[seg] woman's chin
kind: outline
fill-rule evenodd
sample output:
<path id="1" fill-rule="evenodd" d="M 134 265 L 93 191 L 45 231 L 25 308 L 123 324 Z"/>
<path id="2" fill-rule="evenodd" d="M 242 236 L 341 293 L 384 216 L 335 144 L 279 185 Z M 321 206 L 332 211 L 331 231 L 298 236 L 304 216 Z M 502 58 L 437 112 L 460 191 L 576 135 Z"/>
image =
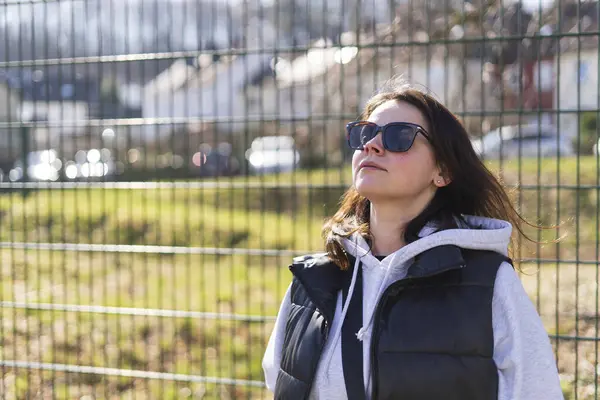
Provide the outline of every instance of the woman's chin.
<path id="1" fill-rule="evenodd" d="M 354 182 L 356 188 L 362 195 L 362 192 L 380 192 L 389 188 L 390 183 L 390 179 L 382 179 L 383 177 L 376 174 L 369 173 L 371 174 L 358 175 Z"/>
<path id="2" fill-rule="evenodd" d="M 364 182 L 356 186 L 356 190 L 361 196 L 366 198 L 372 201 L 377 198 L 383 197 L 387 197 L 386 194 L 389 195 L 381 185 L 378 185 Z"/>

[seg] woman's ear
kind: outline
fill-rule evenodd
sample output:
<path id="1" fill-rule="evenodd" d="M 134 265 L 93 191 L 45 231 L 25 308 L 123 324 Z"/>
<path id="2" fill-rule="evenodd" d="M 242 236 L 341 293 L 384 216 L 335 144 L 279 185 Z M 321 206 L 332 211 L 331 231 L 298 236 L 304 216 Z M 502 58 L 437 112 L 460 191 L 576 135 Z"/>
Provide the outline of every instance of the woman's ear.
<path id="1" fill-rule="evenodd" d="M 448 173 L 446 172 L 442 166 L 438 166 L 438 169 L 433 181 L 434 185 L 438 187 L 444 187 L 451 183 L 451 180 Z"/>
<path id="2" fill-rule="evenodd" d="M 437 176 L 434 181 L 435 186 L 440 187 L 440 188 L 443 187 L 447 186 L 451 181 L 448 179 L 442 176 Z"/>

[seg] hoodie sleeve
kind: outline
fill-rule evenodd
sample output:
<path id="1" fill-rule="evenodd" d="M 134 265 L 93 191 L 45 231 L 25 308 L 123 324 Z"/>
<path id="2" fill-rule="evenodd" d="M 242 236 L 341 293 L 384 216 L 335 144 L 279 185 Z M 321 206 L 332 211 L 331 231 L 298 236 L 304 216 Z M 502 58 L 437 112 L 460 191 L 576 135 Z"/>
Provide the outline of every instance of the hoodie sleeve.
<path id="1" fill-rule="evenodd" d="M 272 392 L 274 392 L 276 382 L 280 366 L 282 354 L 282 349 L 285 333 L 286 321 L 291 305 L 290 293 L 291 287 L 290 283 L 281 303 L 279 311 L 277 315 L 273 330 L 270 336 L 266 350 L 262 361 L 262 365 L 265 377 L 265 382 L 268 389 Z"/>
<path id="2" fill-rule="evenodd" d="M 530 400 L 534 399 L 557 400 L 563 400 L 559 377 L 550 340 L 541 320 L 533 304 L 527 294 L 516 272 L 509 263 L 503 263 L 498 270 L 495 284 L 492 308 L 493 316 L 494 346 L 494 360 L 499 371 L 499 400 Z"/>

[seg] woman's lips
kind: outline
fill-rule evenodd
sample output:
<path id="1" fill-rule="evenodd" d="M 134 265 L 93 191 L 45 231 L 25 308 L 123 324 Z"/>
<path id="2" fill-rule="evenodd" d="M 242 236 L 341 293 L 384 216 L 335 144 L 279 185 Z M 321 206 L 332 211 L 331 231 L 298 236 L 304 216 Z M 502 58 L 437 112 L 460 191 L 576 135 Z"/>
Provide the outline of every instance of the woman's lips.
<path id="1" fill-rule="evenodd" d="M 368 170 L 377 170 L 386 171 L 383 167 L 373 162 L 367 161 L 363 162 L 362 161 L 359 165 L 359 170 L 365 169 Z"/>

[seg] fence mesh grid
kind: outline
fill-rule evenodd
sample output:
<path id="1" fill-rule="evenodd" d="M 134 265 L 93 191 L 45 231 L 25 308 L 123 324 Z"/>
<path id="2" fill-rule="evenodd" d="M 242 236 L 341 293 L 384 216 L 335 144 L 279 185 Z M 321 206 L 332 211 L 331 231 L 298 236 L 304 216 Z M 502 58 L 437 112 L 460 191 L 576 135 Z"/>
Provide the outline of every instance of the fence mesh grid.
<path id="1" fill-rule="evenodd" d="M 291 278 L 287 268 L 293 256 L 323 250 L 320 228 L 351 183 L 350 158 L 342 127 L 357 117 L 368 98 L 389 78 L 400 75 L 436 96 L 460 117 L 489 168 L 509 187 L 519 211 L 531 222 L 559 228 L 529 231 L 540 245 L 518 240 L 516 258 L 524 285 L 550 334 L 566 399 L 599 399 L 600 216 L 599 35 L 600 7 L 598 1 L 548 0 L 507 1 L 491 0 L 298 0 L 262 1 L 234 0 L 2 0 L 0 4 L 0 392 L 2 399 L 199 398 L 271 398 L 264 386 L 261 359 L 283 295 Z"/>

